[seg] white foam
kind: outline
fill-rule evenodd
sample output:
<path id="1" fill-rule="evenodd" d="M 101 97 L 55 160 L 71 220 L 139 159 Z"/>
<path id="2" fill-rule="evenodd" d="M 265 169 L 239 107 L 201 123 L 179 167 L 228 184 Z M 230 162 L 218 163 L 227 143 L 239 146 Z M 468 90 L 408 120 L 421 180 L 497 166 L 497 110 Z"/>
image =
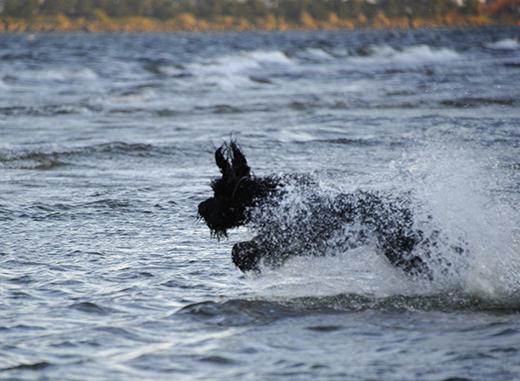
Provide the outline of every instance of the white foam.
<path id="1" fill-rule="evenodd" d="M 485 47 L 495 50 L 516 50 L 520 49 L 520 43 L 518 40 L 514 39 L 505 39 L 493 43 L 489 43 L 485 44 Z"/>
<path id="2" fill-rule="evenodd" d="M 221 57 L 215 61 L 204 63 L 193 63 L 188 65 L 188 69 L 195 75 L 226 75 L 230 74 L 243 73 L 260 67 L 260 64 L 255 60 L 243 56 L 233 57 L 228 56 L 226 57 Z"/>
<path id="3" fill-rule="evenodd" d="M 88 68 L 84 68 L 84 69 L 70 71 L 70 76 L 72 79 L 91 80 L 95 80 L 99 78 L 98 74 L 94 71 L 93 70 Z"/>
<path id="4" fill-rule="evenodd" d="M 381 57 L 390 58 L 395 56 L 399 52 L 389 46 L 385 45 L 383 46 L 374 46 L 370 48 L 370 52 L 372 53 L 372 57 Z"/>
<path id="5" fill-rule="evenodd" d="M 89 104 L 108 104 L 106 105 L 115 104 L 125 104 L 142 103 L 146 103 L 154 100 L 158 98 L 155 92 L 151 90 L 148 90 L 140 92 L 132 92 L 127 94 L 117 95 L 109 95 L 93 97 L 87 100 Z"/>
<path id="6" fill-rule="evenodd" d="M 184 71 L 175 66 L 166 65 L 162 65 L 157 68 L 157 69 L 160 73 L 165 74 L 171 76 L 175 76 L 184 74 Z"/>
<path id="7" fill-rule="evenodd" d="M 310 296 L 319 297 L 343 294 L 358 294 L 379 297 L 386 297 L 390 295 L 409 295 L 411 290 L 417 291 L 417 282 L 414 287 L 410 287 L 412 282 L 401 275 L 398 271 L 387 264 L 384 259 L 372 247 L 363 247 L 358 249 L 350 250 L 333 257 L 296 257 L 286 262 L 282 268 L 274 270 L 263 269 L 261 277 L 250 276 L 251 285 L 260 297 L 289 299 Z"/>
<path id="8" fill-rule="evenodd" d="M 456 52 L 450 49 L 444 48 L 436 50 L 432 50 L 429 46 L 423 45 L 407 48 L 400 52 L 395 55 L 394 59 L 400 61 L 416 61 L 421 62 L 444 61 L 449 61 L 459 59 L 460 55 Z"/>
<path id="9" fill-rule="evenodd" d="M 409 47 L 402 50 L 397 50 L 389 46 L 383 45 L 385 46 L 374 46 L 370 48 L 370 55 L 365 57 L 355 57 L 350 59 L 350 61 L 363 65 L 369 64 L 386 65 L 391 64 L 409 67 L 418 66 L 422 65 L 426 63 L 436 62 L 440 63 L 445 62 L 450 62 L 454 60 L 460 59 L 460 55 L 456 52 L 447 48 L 433 49 L 426 45 L 421 45 Z"/>
<path id="10" fill-rule="evenodd" d="M 258 62 L 265 65 L 292 65 L 295 63 L 281 51 L 254 51 L 252 52 L 246 53 Z"/>
<path id="11" fill-rule="evenodd" d="M 51 69 L 32 71 L 26 71 L 9 74 L 13 77 L 26 81 L 49 82 L 57 82 L 80 81 L 89 81 L 98 79 L 98 75 L 92 70 L 88 68 L 84 68 L 82 69 Z"/>
<path id="12" fill-rule="evenodd" d="M 224 90 L 232 90 L 241 87 L 258 86 L 257 82 L 251 80 L 249 77 L 261 74 L 263 70 L 275 70 L 279 67 L 286 67 L 294 63 L 283 53 L 279 51 L 267 51 L 259 50 L 250 52 L 243 52 L 236 54 L 226 55 L 209 60 L 198 62 L 189 63 L 185 65 L 186 70 L 194 77 L 197 85 L 204 85 L 217 86 Z"/>
<path id="13" fill-rule="evenodd" d="M 267 51 L 255 51 L 251 52 L 243 52 L 238 54 L 226 55 L 209 61 L 192 63 L 187 65 L 188 70 L 197 75 L 209 75 L 216 74 L 218 75 L 251 73 L 265 65 L 288 65 L 292 64 L 291 60 L 287 57 L 282 52 L 276 51 L 271 52 Z"/>
<path id="14" fill-rule="evenodd" d="M 323 50 L 318 48 L 308 48 L 303 51 L 298 53 L 297 56 L 301 58 L 314 60 L 317 61 L 329 61 L 334 59 L 334 57 L 330 54 Z"/>
<path id="15" fill-rule="evenodd" d="M 248 76 L 228 74 L 222 75 L 211 75 L 204 78 L 201 82 L 208 85 L 216 86 L 223 90 L 228 90 L 230 91 L 239 88 L 247 87 L 253 84 L 253 81 L 250 80 Z"/>
<path id="16" fill-rule="evenodd" d="M 278 141 L 286 143 L 287 142 L 307 142 L 311 141 L 316 140 L 316 137 L 311 133 L 303 130 L 287 128 L 279 131 L 277 138 Z"/>

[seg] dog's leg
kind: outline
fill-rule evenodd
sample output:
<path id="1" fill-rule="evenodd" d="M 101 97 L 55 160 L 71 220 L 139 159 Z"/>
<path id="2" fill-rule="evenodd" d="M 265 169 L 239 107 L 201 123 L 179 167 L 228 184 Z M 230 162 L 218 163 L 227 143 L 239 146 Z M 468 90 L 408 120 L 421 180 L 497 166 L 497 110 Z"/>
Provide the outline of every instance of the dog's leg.
<path id="1" fill-rule="evenodd" d="M 273 268 L 277 268 L 283 265 L 286 260 L 295 255 L 283 250 L 283 247 L 279 247 L 272 243 L 272 238 L 260 235 L 253 238 L 252 240 L 235 244 L 232 250 L 232 259 L 234 264 L 243 272 L 252 271 L 260 272 L 260 264 L 263 264 L 268 267 Z"/>
<path id="2" fill-rule="evenodd" d="M 232 260 L 235 265 L 243 272 L 252 271 L 259 271 L 259 264 L 263 254 L 258 244 L 255 240 L 249 241 L 236 243 L 233 247 L 232 252 Z"/>
<path id="3" fill-rule="evenodd" d="M 391 264 L 403 270 L 406 274 L 415 276 L 420 275 L 426 276 L 429 280 L 433 279 L 431 270 L 423 259 L 416 255 L 412 254 L 413 251 L 422 239 L 422 233 L 413 228 L 413 215 L 405 200 L 383 200 L 379 195 L 375 194 L 362 192 L 359 196 L 356 210 L 361 222 L 373 230 L 379 250 L 384 254 Z"/>
<path id="4" fill-rule="evenodd" d="M 403 240 L 404 242 L 388 244 L 383 245 L 382 249 L 383 253 L 392 264 L 393 265 L 399 268 L 407 274 L 414 276 L 424 276 L 430 280 L 433 280 L 433 276 L 431 270 L 423 259 L 411 253 L 416 244 L 416 240 L 410 237 L 398 237 L 399 240 Z"/>

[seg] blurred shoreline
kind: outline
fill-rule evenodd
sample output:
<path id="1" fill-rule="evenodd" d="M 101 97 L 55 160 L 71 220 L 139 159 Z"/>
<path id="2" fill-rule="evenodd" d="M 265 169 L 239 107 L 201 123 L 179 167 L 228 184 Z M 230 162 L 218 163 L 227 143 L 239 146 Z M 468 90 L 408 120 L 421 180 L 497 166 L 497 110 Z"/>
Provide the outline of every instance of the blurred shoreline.
<path id="1" fill-rule="evenodd" d="M 303 14 L 299 23 L 289 22 L 271 15 L 264 18 L 258 18 L 253 22 L 243 18 L 237 19 L 230 16 L 218 17 L 211 21 L 197 19 L 192 13 L 183 13 L 170 20 L 162 20 L 146 17 L 135 17 L 111 18 L 101 13 L 96 19 L 76 18 L 69 18 L 64 15 L 50 16 L 38 16 L 32 19 L 24 19 L 8 17 L 0 17 L 0 33 L 42 33 L 65 32 L 164 32 L 187 31 L 240 31 L 255 30 L 274 31 L 297 30 L 366 29 L 378 29 L 389 28 L 396 29 L 419 28 L 470 27 L 500 25 L 516 25 L 508 21 L 491 19 L 484 15 L 463 15 L 457 12 L 451 12 L 443 16 L 431 19 L 402 17 L 396 18 L 387 18 L 382 12 L 369 19 L 362 15 L 355 19 L 341 19 L 332 14 L 327 20 L 315 20 L 308 14 Z"/>

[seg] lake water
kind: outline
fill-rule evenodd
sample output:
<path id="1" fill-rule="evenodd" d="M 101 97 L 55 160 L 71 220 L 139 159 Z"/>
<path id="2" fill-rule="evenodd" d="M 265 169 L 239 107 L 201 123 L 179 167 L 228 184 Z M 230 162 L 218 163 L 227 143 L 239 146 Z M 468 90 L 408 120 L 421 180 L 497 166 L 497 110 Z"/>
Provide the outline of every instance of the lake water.
<path id="1" fill-rule="evenodd" d="M 19 380 L 259 380 L 513 380 L 520 377 L 520 28 L 499 28 L 381 31 L 254 32 L 234 33 L 0 35 L 0 379 Z M 244 227 L 231 232 L 228 239 L 216 241 L 197 216 L 197 204 L 211 196 L 210 181 L 219 175 L 212 152 L 231 136 L 238 140 L 256 176 L 276 174 L 309 174 L 327 194 L 362 190 L 410 193 L 418 225 L 433 220 L 449 246 L 452 239 L 467 242 L 467 255 L 455 259 L 449 250 L 439 249 L 453 265 L 444 275 L 431 281 L 409 279 L 368 246 L 322 258 L 299 258 L 259 275 L 241 273 L 231 262 L 231 246 L 253 234 Z"/>

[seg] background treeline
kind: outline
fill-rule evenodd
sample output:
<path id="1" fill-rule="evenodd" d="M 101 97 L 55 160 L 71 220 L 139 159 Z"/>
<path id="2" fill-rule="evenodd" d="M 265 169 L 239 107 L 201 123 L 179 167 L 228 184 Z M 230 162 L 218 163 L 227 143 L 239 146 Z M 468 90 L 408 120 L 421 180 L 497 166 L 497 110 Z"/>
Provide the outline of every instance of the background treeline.
<path id="1" fill-rule="evenodd" d="M 435 25 L 458 24 L 470 19 L 484 22 L 480 14 L 479 0 L 464 0 L 460 3 L 454 0 L 258 0 L 4 0 L 1 14 L 6 30 L 17 30 L 15 20 L 44 23 L 50 20 L 61 25 L 63 29 L 71 29 L 73 24 L 88 29 L 96 25 L 102 29 L 108 27 L 113 20 L 142 20 L 155 20 L 153 25 L 149 22 L 148 28 L 152 30 L 154 25 L 168 26 L 172 29 L 220 29 L 244 29 L 256 27 L 266 29 L 285 29 L 297 27 L 313 28 L 320 27 L 340 27 L 351 28 L 359 26 L 384 27 L 399 26 L 403 27 L 418 26 L 422 23 Z"/>
<path id="2" fill-rule="evenodd" d="M 381 0 L 374 2 L 359 0 L 217 0 L 44 0 L 5 0 L 3 14 L 8 16 L 28 18 L 38 15 L 56 15 L 61 14 L 70 17 L 98 18 L 100 9 L 109 17 L 115 18 L 131 16 L 139 16 L 152 17 L 159 19 L 171 19 L 183 13 L 189 13 L 200 19 L 211 21 L 222 16 L 230 16 L 234 18 L 244 18 L 251 21 L 270 15 L 281 17 L 290 22 L 300 22 L 302 13 L 307 13 L 316 20 L 327 20 L 332 12 L 340 18 L 356 18 L 362 15 L 369 18 L 381 11 L 388 17 L 410 16 L 428 18 L 439 17 L 455 9 L 464 13 L 479 14 L 478 0 L 464 0 L 461 7 L 455 0 Z"/>

